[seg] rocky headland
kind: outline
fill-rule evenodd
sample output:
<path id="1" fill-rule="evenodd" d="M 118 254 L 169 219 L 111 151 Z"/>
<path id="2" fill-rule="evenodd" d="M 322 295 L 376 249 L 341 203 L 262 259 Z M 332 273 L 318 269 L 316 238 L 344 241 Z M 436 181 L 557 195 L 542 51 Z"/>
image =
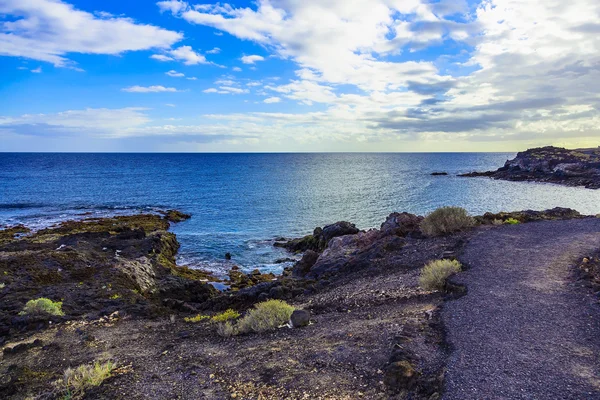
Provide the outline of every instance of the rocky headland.
<path id="1" fill-rule="evenodd" d="M 0 230 L 0 399 L 62 399 L 79 397 L 93 399 L 227 399 L 439 399 L 443 395 L 445 370 L 450 353 L 441 311 L 444 301 L 464 294 L 464 288 L 449 282 L 440 290 L 425 289 L 418 283 L 422 267 L 432 260 L 458 259 L 473 236 L 507 225 L 539 221 L 591 219 L 572 210 L 559 208 L 543 212 L 491 213 L 473 218 L 473 225 L 446 235 L 426 236 L 421 229 L 424 217 L 406 213 L 391 213 L 378 229 L 361 231 L 349 222 L 339 222 L 318 229 L 304 238 L 277 241 L 276 245 L 303 255 L 300 261 L 277 276 L 256 271 L 244 272 L 234 267 L 226 279 L 174 263 L 179 244 L 174 234 L 168 231 L 170 223 L 188 218 L 185 214 L 139 215 L 65 222 L 52 228 L 32 232 L 23 225 Z M 216 321 L 247 316 L 255 305 L 270 299 L 283 300 L 302 312 L 299 316 L 310 324 L 297 329 L 295 323 L 259 333 L 223 334 L 223 324 Z M 108 360 L 116 367 L 104 382 L 74 396 L 57 386 L 66 369 Z M 61 303 L 62 315 L 40 315 L 23 313 L 28 301 L 41 298 Z M 581 261 L 581 272 L 597 287 L 597 256 Z M 222 292 L 214 288 L 216 281 L 230 288 Z"/>
<path id="2" fill-rule="evenodd" d="M 555 183 L 570 186 L 581 186 L 592 189 L 600 189 L 600 148 L 577 149 L 571 150 L 550 146 L 535 148 L 519 153 L 514 159 L 506 161 L 504 166 L 495 171 L 475 172 L 459 175 L 465 177 L 489 177 L 495 179 L 514 181 L 529 181 Z"/>

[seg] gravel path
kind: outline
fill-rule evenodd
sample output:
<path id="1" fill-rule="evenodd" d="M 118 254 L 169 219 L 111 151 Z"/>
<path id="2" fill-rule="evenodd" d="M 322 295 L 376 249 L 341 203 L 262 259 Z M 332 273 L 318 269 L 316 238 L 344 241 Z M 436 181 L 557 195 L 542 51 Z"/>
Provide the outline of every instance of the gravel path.
<path id="1" fill-rule="evenodd" d="M 477 399 L 600 399 L 600 305 L 592 293 L 574 280 L 571 274 L 573 266 L 580 258 L 600 249 L 600 219 L 593 218 L 584 220 L 552 221 L 484 229 L 477 233 L 467 246 L 461 260 L 471 268 L 453 279 L 467 286 L 468 294 L 457 300 L 446 303 L 442 315 L 448 331 L 448 340 L 453 347 L 446 375 L 446 391 L 443 398 L 460 400 Z"/>

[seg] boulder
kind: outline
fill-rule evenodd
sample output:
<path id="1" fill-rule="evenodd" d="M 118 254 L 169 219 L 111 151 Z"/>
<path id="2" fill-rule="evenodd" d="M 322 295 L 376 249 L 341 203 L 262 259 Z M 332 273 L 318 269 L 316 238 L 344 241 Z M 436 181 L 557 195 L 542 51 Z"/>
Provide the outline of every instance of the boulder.
<path id="1" fill-rule="evenodd" d="M 349 272 L 369 267 L 375 259 L 385 256 L 389 252 L 396 251 L 402 248 L 404 244 L 404 239 L 394 235 L 390 235 L 381 237 L 380 231 L 373 229 L 366 232 L 360 232 L 354 235 L 346 235 L 332 239 L 327 247 L 314 264 L 306 275 L 307 278 L 316 279 L 344 272 Z"/>
<path id="2" fill-rule="evenodd" d="M 310 314 L 308 311 L 304 310 L 294 310 L 290 318 L 290 320 L 292 327 L 296 328 L 303 327 L 309 325 L 310 319 Z"/>
<path id="3" fill-rule="evenodd" d="M 400 213 L 394 212 L 388 216 L 385 222 L 381 225 L 380 232 L 381 236 L 395 235 L 400 236 L 421 237 L 420 225 L 424 217 L 404 212 Z"/>

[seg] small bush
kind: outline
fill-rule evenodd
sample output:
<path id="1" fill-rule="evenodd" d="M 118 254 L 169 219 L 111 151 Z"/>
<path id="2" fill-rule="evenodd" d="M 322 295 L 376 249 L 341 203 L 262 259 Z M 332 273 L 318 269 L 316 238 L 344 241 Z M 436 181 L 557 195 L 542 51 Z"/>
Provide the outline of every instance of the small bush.
<path id="1" fill-rule="evenodd" d="M 186 317 L 185 316 L 184 321 L 187 322 L 197 323 L 210 318 L 209 316 L 201 315 L 199 314 L 194 317 Z"/>
<path id="2" fill-rule="evenodd" d="M 425 217 L 421 224 L 421 229 L 424 234 L 428 236 L 436 236 L 448 234 L 454 232 L 472 227 L 475 223 L 474 219 L 468 215 L 465 209 L 458 207 L 441 207 Z"/>
<path id="3" fill-rule="evenodd" d="M 65 314 L 62 310 L 62 302 L 53 302 L 52 300 L 45 298 L 40 298 L 33 300 L 29 300 L 26 304 L 22 312 L 19 313 L 19 315 L 46 316 L 50 315 L 55 316 L 62 316 Z"/>
<path id="4" fill-rule="evenodd" d="M 442 259 L 444 260 L 437 260 L 429 262 L 422 270 L 419 281 L 422 288 L 426 290 L 443 290 L 446 282 L 447 278 L 453 274 L 461 271 L 461 263 L 455 260 Z"/>
<path id="5" fill-rule="evenodd" d="M 252 309 L 242 318 L 235 325 L 228 321 L 218 327 L 218 333 L 223 336 L 229 336 L 252 332 L 262 332 L 274 329 L 288 322 L 295 308 L 281 300 L 268 300 L 258 304 Z"/>
<path id="6" fill-rule="evenodd" d="M 237 327 L 229 321 L 225 321 L 227 322 L 221 323 L 217 326 L 217 333 L 221 336 L 225 337 L 229 337 L 238 334 Z"/>
<path id="7" fill-rule="evenodd" d="M 0 283 L 0 290 L 5 288 L 6 284 L 5 286 L 5 283 Z"/>
<path id="8" fill-rule="evenodd" d="M 503 222 L 506 224 L 515 225 L 520 223 L 520 221 L 514 218 L 509 218 Z"/>
<path id="9" fill-rule="evenodd" d="M 236 319 L 241 316 L 238 312 L 232 309 L 229 309 L 219 314 L 213 316 L 211 319 L 212 322 L 225 322 L 234 319 Z"/>
<path id="10" fill-rule="evenodd" d="M 505 222 L 501 219 L 493 219 L 491 223 L 493 224 L 491 225 L 503 225 L 504 223 Z"/>
<path id="11" fill-rule="evenodd" d="M 74 369 L 68 368 L 63 374 L 63 378 L 57 381 L 56 385 L 63 390 L 66 399 L 77 398 L 83 397 L 85 391 L 93 387 L 99 386 L 102 382 L 111 376 L 111 373 L 115 367 L 113 363 L 109 361 L 105 363 L 96 362 L 92 365 L 81 365 Z"/>

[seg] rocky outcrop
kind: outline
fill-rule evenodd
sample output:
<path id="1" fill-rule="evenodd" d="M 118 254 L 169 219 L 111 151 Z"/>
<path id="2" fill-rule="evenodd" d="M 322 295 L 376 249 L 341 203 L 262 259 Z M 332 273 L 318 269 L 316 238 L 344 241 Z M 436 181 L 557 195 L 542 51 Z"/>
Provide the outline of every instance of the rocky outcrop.
<path id="1" fill-rule="evenodd" d="M 537 211 L 529 210 L 514 212 L 486 213 L 482 216 L 478 216 L 474 217 L 477 222 L 481 224 L 495 224 L 506 221 L 510 219 L 515 220 L 521 223 L 549 220 L 561 220 L 581 218 L 585 218 L 585 216 L 581 215 L 578 211 L 568 208 L 555 207 L 555 208 L 543 211 Z"/>
<path id="2" fill-rule="evenodd" d="M 539 148 L 534 148 L 523 152 L 519 152 L 514 159 L 506 161 L 504 166 L 495 171 L 475 172 L 459 175 L 465 177 L 479 177 L 484 176 L 496 179 L 515 181 L 530 181 L 556 183 L 571 186 L 582 186 L 592 189 L 600 189 L 600 148 L 570 150 L 557 147 L 550 146 Z"/>
<path id="3" fill-rule="evenodd" d="M 205 273 L 175 266 L 175 256 L 179 246 L 174 234 L 167 231 L 170 223 L 158 215 L 135 215 L 77 221 L 67 221 L 55 227 L 32 232 L 20 227 L 0 231 L 0 265 L 2 289 L 0 293 L 0 340 L 18 332 L 45 326 L 48 321 L 40 321 L 32 316 L 18 316 L 27 301 L 43 297 L 55 301 L 62 301 L 64 316 L 52 318 L 62 320 L 86 316 L 108 315 L 118 310 L 132 315 L 149 316 L 167 313 L 163 306 L 177 301 L 202 303 L 217 295 L 218 291 L 206 283 Z"/>
<path id="4" fill-rule="evenodd" d="M 405 242 L 404 237 L 417 238 L 422 237 L 419 226 L 423 217 L 403 212 L 390 214 L 379 230 L 375 229 L 337 236 L 329 239 L 321 254 L 311 249 L 306 251 L 302 259 L 294 266 L 293 275 L 297 277 L 303 277 L 311 279 L 319 279 L 326 276 L 330 276 L 342 272 L 346 272 L 366 268 L 373 260 L 383 257 L 390 252 L 401 250 Z"/>
<path id="5" fill-rule="evenodd" d="M 277 247 L 282 247 L 294 253 L 303 252 L 309 250 L 319 252 L 323 251 L 331 239 L 341 236 L 355 234 L 359 232 L 359 231 L 354 224 L 344 221 L 340 221 L 322 228 L 318 227 L 315 229 L 312 235 L 308 235 L 304 237 L 287 241 L 279 241 L 274 244 Z"/>
<path id="6" fill-rule="evenodd" d="M 182 212 L 177 210 L 169 210 L 164 213 L 164 218 L 169 221 L 172 222 L 176 223 L 181 222 L 190 218 L 191 218 L 191 215 Z"/>

